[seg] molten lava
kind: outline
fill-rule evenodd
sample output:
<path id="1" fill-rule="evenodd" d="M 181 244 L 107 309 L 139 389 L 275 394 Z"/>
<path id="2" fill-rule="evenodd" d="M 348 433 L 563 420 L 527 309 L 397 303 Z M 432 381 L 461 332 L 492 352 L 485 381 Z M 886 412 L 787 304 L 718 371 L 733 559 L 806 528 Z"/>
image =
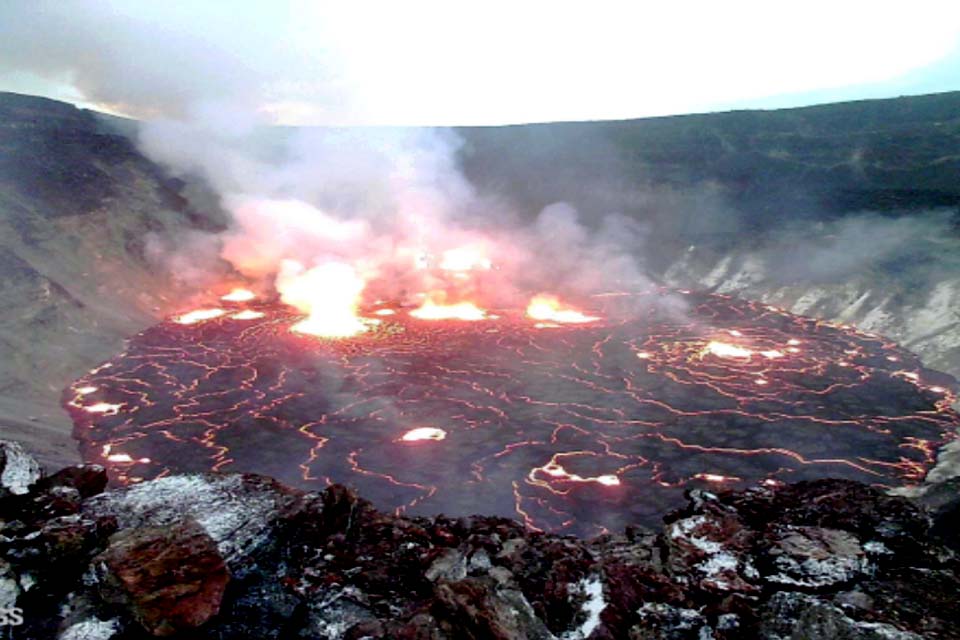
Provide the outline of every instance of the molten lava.
<path id="1" fill-rule="evenodd" d="M 955 436 L 960 418 L 951 408 L 955 380 L 924 368 L 915 356 L 880 337 L 722 296 L 684 293 L 686 316 L 678 317 L 675 304 L 657 306 L 665 292 L 597 296 L 588 307 L 604 322 L 573 323 L 558 331 L 538 331 L 523 309 L 497 310 L 499 318 L 465 302 L 466 317 L 488 322 L 426 322 L 408 313 L 378 314 L 377 310 L 401 309 L 400 303 L 371 300 L 370 313 L 380 323 L 374 331 L 357 312 L 365 282 L 358 268 L 326 262 L 313 268 L 288 265 L 280 291 L 295 308 L 271 300 L 236 303 L 214 317 L 179 316 L 132 337 L 123 353 L 74 382 L 63 395 L 85 460 L 106 465 L 114 482 L 129 483 L 173 472 L 231 471 L 261 473 L 315 491 L 334 481 L 352 485 L 379 506 L 417 514 L 492 514 L 517 517 L 533 528 L 586 536 L 633 523 L 656 525 L 664 514 L 682 504 L 684 489 L 840 477 L 889 486 L 921 482 L 941 446 Z M 301 322 L 314 322 L 325 335 L 364 331 L 362 339 L 306 340 L 290 333 Z M 445 298 L 435 295 L 426 317 L 452 318 Z"/>
<path id="2" fill-rule="evenodd" d="M 537 472 L 542 472 L 559 481 L 578 483 L 595 483 L 609 487 L 621 485 L 619 478 L 614 474 L 606 474 L 590 477 L 584 477 L 566 470 L 556 459 L 562 454 L 557 454 L 550 462 L 543 466 L 532 470 L 529 476 L 530 480 L 535 483 L 537 482 L 536 477 Z"/>
<path id="3" fill-rule="evenodd" d="M 221 300 L 229 302 L 248 302 L 256 298 L 256 294 L 249 290 L 241 288 L 234 288 L 231 292 L 225 295 L 221 296 Z"/>
<path id="4" fill-rule="evenodd" d="M 708 353 L 721 358 L 733 358 L 750 359 L 753 353 L 752 350 L 735 345 L 718 341 L 710 341 L 706 346 L 703 352 L 704 354 Z M 740 335 L 738 331 L 736 335 Z"/>
<path id="5" fill-rule="evenodd" d="M 436 301 L 433 296 L 428 296 L 420 307 L 410 312 L 410 316 L 423 320 L 452 320 L 475 321 L 487 319 L 487 313 L 472 302 L 467 301 L 451 304 L 446 304 Z"/>
<path id="6" fill-rule="evenodd" d="M 401 441 L 410 442 L 428 440 L 440 441 L 446 439 L 446 432 L 441 429 L 429 427 L 421 427 L 410 430 L 401 437 Z"/>
<path id="7" fill-rule="evenodd" d="M 572 323 L 577 324 L 598 321 L 600 317 L 588 316 L 574 309 L 564 306 L 556 296 L 545 294 L 539 294 L 533 298 L 529 304 L 526 312 L 528 317 L 546 323 Z M 543 326 L 550 326 L 549 324 Z"/>
<path id="8" fill-rule="evenodd" d="M 122 406 L 122 404 L 115 404 L 104 402 L 97 402 L 97 403 L 89 405 L 83 407 L 83 410 L 89 413 L 105 415 L 114 415 L 118 413 Z"/>
<path id="9" fill-rule="evenodd" d="M 438 266 L 440 270 L 456 272 L 465 272 L 473 270 L 488 270 L 492 268 L 492 263 L 490 259 L 486 257 L 486 251 L 481 246 L 465 246 L 444 251 L 441 255 L 441 258 Z"/>
<path id="10" fill-rule="evenodd" d="M 247 309 L 231 315 L 230 316 L 231 319 L 240 320 L 252 320 L 262 318 L 265 314 L 262 312 Z"/>
<path id="11" fill-rule="evenodd" d="M 189 312 L 175 318 L 175 322 L 185 325 L 190 325 L 214 319 L 226 314 L 225 310 L 217 308 L 211 309 L 202 309 Z"/>
<path id="12" fill-rule="evenodd" d="M 365 282 L 351 265 L 338 262 L 327 262 L 307 270 L 301 263 L 291 260 L 284 260 L 276 284 L 282 301 L 306 313 L 307 317 L 290 328 L 294 332 L 328 338 L 342 338 L 351 337 L 366 331 L 372 323 L 358 316 L 358 309 Z"/>

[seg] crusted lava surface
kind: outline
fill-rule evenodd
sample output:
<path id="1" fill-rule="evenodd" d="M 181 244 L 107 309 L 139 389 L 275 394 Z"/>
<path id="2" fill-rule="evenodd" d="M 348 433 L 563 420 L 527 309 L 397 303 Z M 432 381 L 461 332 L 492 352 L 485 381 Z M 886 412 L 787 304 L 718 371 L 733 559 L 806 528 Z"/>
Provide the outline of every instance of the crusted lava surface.
<path id="1" fill-rule="evenodd" d="M 725 296 L 660 291 L 646 294 L 612 294 L 591 299 L 596 323 L 541 327 L 519 313 L 497 312 L 497 317 L 474 322 L 417 320 L 397 306 L 366 310 L 380 325 L 351 339 L 326 340 L 289 331 L 301 317 L 288 306 L 268 301 L 217 304 L 221 314 L 187 323 L 174 317 L 132 338 L 126 350 L 71 385 L 63 396 L 85 459 L 104 465 L 121 485 L 174 473 L 216 470 L 260 473 L 308 490 L 339 482 L 356 488 L 379 508 L 412 515 L 480 513 L 518 518 L 531 529 L 588 536 L 634 524 L 653 525 L 682 502 L 682 491 L 694 488 L 731 489 L 758 482 L 769 485 L 831 476 L 887 486 L 920 481 L 934 461 L 936 449 L 955 434 L 960 418 L 948 407 L 955 398 L 950 377 L 923 368 L 916 356 L 877 336 Z"/>

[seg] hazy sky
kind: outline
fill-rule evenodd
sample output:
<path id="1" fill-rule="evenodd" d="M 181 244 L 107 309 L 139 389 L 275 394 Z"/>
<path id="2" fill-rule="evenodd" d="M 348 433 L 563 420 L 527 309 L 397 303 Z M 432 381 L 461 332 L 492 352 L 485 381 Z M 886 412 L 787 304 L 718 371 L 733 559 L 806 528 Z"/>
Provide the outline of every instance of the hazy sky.
<path id="1" fill-rule="evenodd" d="M 54 1 L 9 0 L 0 4 L 0 90 L 39 94 L 140 117 L 236 114 L 237 119 L 260 118 L 298 124 L 495 124 L 538 121 L 610 119 L 755 107 L 763 108 L 960 89 L 960 3 L 955 0 L 778 2 L 772 1 L 551 2 L 486 0 L 482 2 L 370 2 L 341 0 L 336 2 Z"/>

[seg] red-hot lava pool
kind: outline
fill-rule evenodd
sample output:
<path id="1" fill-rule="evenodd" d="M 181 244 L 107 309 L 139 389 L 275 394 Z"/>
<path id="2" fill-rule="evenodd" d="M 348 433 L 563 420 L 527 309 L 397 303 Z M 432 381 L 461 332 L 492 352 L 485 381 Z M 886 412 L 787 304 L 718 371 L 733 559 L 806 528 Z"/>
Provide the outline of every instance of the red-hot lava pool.
<path id="1" fill-rule="evenodd" d="M 403 309 L 384 307 L 368 312 L 381 323 L 354 338 L 327 340 L 289 331 L 303 317 L 285 305 L 240 299 L 223 303 L 219 309 L 170 319 L 132 338 L 126 351 L 73 384 L 64 394 L 85 459 L 105 464 L 118 482 L 131 482 L 172 472 L 216 470 L 266 473 L 293 485 L 319 489 L 334 481 L 351 485 L 380 507 L 421 514 L 514 516 L 539 529 L 587 536 L 633 523 L 656 524 L 661 515 L 678 504 L 683 488 L 840 477 L 887 485 L 918 482 L 933 463 L 936 449 L 956 433 L 960 419 L 950 408 L 952 378 L 922 368 L 915 356 L 876 336 L 797 316 L 761 304 L 704 294 L 687 294 L 684 312 L 665 311 L 661 293 L 597 296 L 591 311 L 599 320 L 568 324 L 535 321 L 516 312 L 471 321 L 416 318 Z"/>

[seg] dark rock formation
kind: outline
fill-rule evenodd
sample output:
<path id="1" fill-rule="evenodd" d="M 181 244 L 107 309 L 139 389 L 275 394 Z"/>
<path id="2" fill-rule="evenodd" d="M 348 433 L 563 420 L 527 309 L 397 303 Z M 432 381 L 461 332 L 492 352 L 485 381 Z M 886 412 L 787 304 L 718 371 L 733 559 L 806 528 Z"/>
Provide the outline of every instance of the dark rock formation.
<path id="1" fill-rule="evenodd" d="M 587 211 L 630 211 L 644 205 L 629 201 L 630 184 L 642 183 L 682 192 L 694 184 L 711 185 L 725 195 L 734 209 L 744 213 L 753 230 L 776 225 L 796 217 L 827 219 L 854 211 L 911 211 L 960 205 L 960 190 L 955 179 L 960 163 L 954 152 L 960 142 L 960 92 L 881 100 L 870 100 L 766 111 L 741 111 L 601 122 L 575 122 L 458 129 L 466 141 L 463 151 L 465 170 L 474 183 L 506 195 L 531 211 L 561 199 Z M 698 229 L 677 227 L 679 231 L 693 235 Z M 666 201 L 647 201 L 655 209 Z M 668 208 L 658 215 L 671 216 L 676 213 Z M 708 229 L 713 235 L 722 229 Z"/>
<path id="2" fill-rule="evenodd" d="M 124 338 L 153 323 L 194 290 L 175 282 L 146 249 L 186 242 L 195 234 L 223 227 L 223 215 L 212 206 L 202 213 L 185 198 L 189 187 L 140 153 L 135 138 L 122 135 L 95 113 L 52 100 L 0 92 L 0 295 L 5 302 L 0 312 L 0 431 L 27 444 L 43 463 L 54 469 L 79 459 L 69 436 L 71 426 L 58 407 L 57 389 L 120 347 Z"/>
<path id="3" fill-rule="evenodd" d="M 93 560 L 93 566 L 104 570 L 100 578 L 101 596 L 105 602 L 118 604 L 127 608 L 142 626 L 156 636 L 168 636 L 200 626 L 217 614 L 229 579 L 228 571 L 214 541 L 196 521 L 187 516 L 172 527 L 124 529 L 111 538 L 107 549 Z"/>
<path id="4" fill-rule="evenodd" d="M 960 551 L 960 477 L 954 477 L 944 482 L 934 485 L 918 499 L 934 514 L 936 522 L 932 530 L 933 534 L 941 539 L 955 551 Z"/>
<path id="5" fill-rule="evenodd" d="M 923 506 L 847 480 L 826 480 L 724 493 L 690 492 L 688 506 L 670 515 L 660 533 L 638 528 L 589 540 L 542 534 L 502 518 L 411 518 L 381 513 L 347 488 L 335 485 L 320 494 L 297 492 L 260 476 L 211 474 L 167 477 L 103 494 L 102 468 L 76 467 L 29 484 L 29 492 L 2 500 L 0 549 L 0 607 L 22 608 L 24 625 L 9 628 L 12 638 L 131 639 L 163 635 L 186 638 L 459 639 L 837 638 L 876 639 L 960 638 L 960 613 L 952 603 L 960 589 L 960 564 L 954 551 L 930 533 L 943 525 Z"/>

